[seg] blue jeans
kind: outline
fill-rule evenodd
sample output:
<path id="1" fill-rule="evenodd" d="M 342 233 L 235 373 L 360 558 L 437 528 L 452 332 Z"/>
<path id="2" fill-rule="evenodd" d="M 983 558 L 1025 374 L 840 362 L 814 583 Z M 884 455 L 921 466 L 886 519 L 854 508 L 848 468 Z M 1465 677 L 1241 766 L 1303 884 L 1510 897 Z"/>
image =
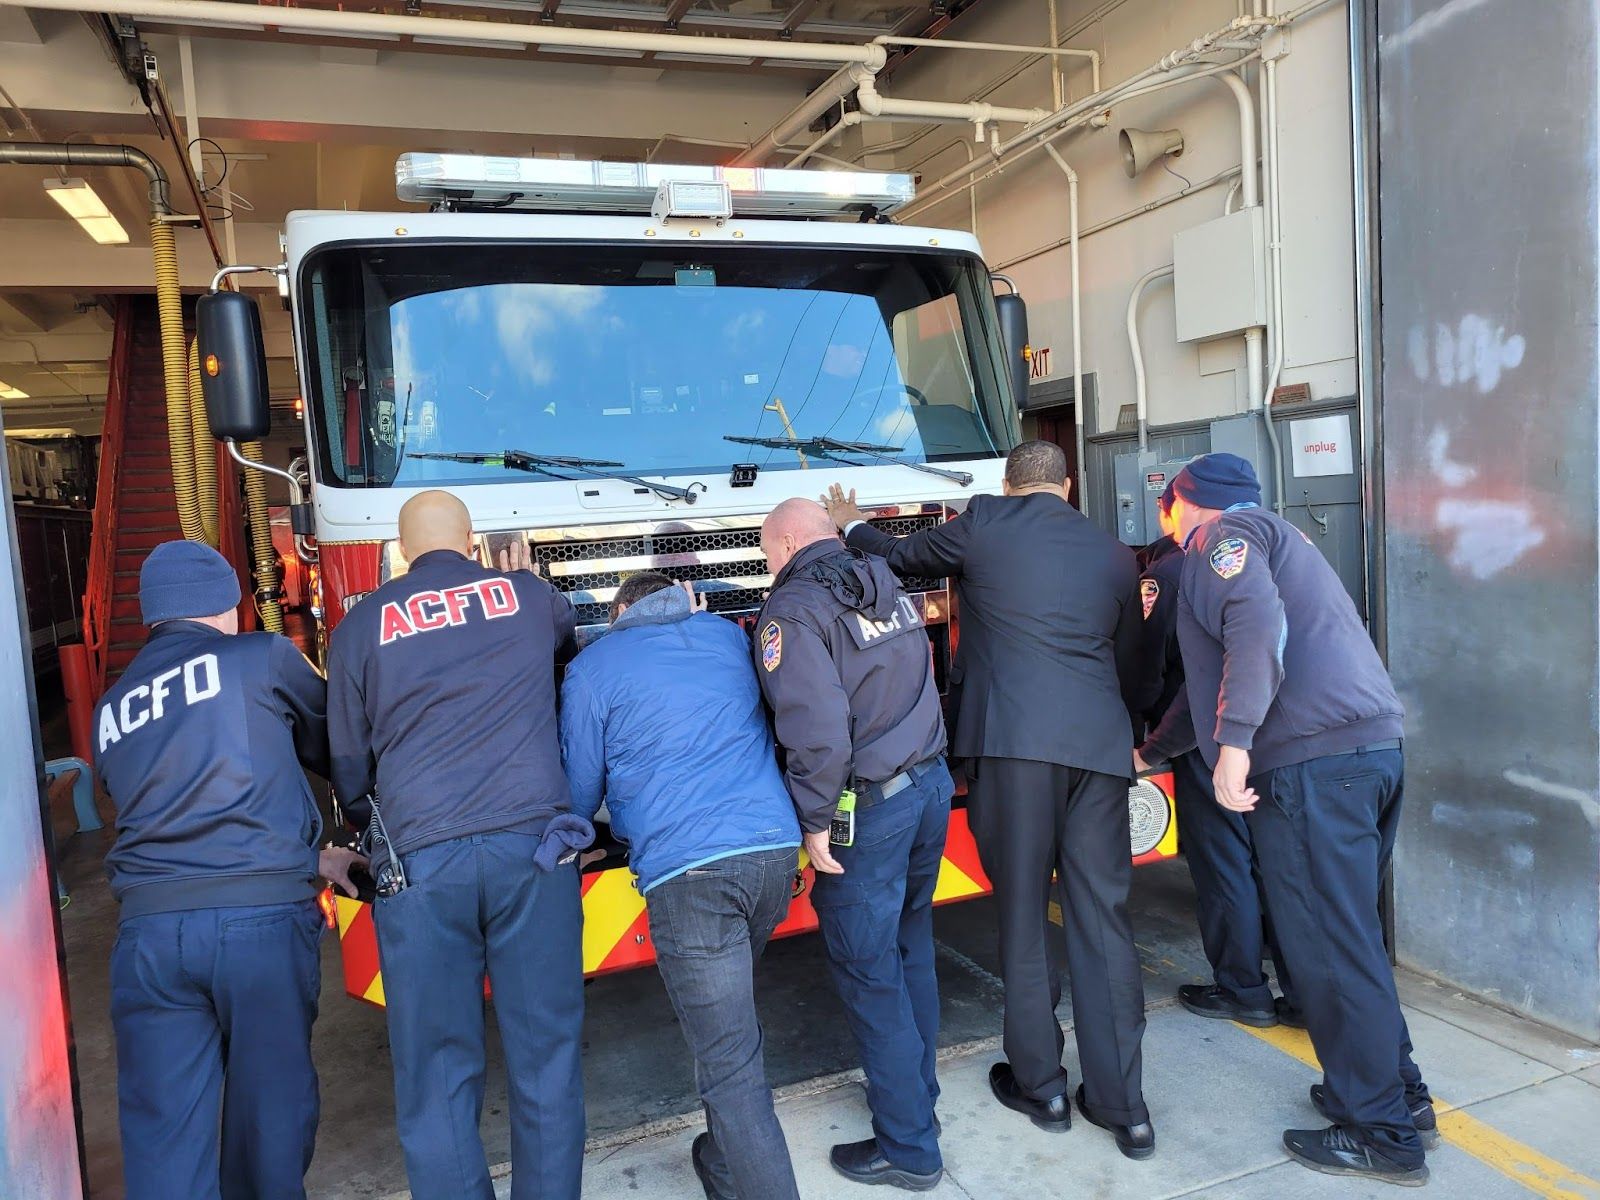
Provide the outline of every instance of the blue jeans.
<path id="1" fill-rule="evenodd" d="M 799 1200 L 791 1162 L 764 1070 L 763 1037 L 754 1002 L 752 968 L 789 906 L 799 856 L 794 848 L 734 855 L 693 869 L 651 888 L 646 898 L 658 966 L 695 1062 L 696 1085 L 705 1109 L 710 1136 L 702 1161 L 723 1192 L 754 1200 Z"/>
<path id="2" fill-rule="evenodd" d="M 504 830 L 439 842 L 402 856 L 409 887 L 374 904 L 395 1079 L 397 1123 L 413 1200 L 490 1200 L 494 1195 L 479 1131 L 486 1076 L 484 974 L 490 978 L 506 1064 L 509 1092 L 513 1200 L 578 1200 L 586 1126 L 579 1051 L 583 1011 L 580 890 L 576 865 L 540 872 L 533 863 L 539 837 Z"/>
<path id="3" fill-rule="evenodd" d="M 1296 981 L 1308 1033 L 1324 1069 L 1329 1106 L 1341 1124 L 1392 1161 L 1411 1168 L 1424 1162 L 1424 1152 L 1408 1107 L 1430 1099 L 1414 1060 L 1379 919 L 1379 890 L 1392 853 L 1402 797 L 1403 763 L 1401 750 L 1388 749 L 1327 756 L 1265 772 L 1249 781 L 1261 799 L 1248 817 L 1283 954 Z"/>
<path id="4" fill-rule="evenodd" d="M 310 1046 L 320 987 L 319 941 L 325 924 L 315 901 L 142 915 L 122 921 L 111 956 L 111 1013 L 117 1046 L 118 1100 L 127 1200 L 287 1200 L 305 1197 L 303 1180 L 312 1158 L 319 1113 L 318 1085 Z"/>
<path id="5" fill-rule="evenodd" d="M 914 769 L 915 781 L 894 795 L 874 803 L 864 794 L 858 801 L 854 845 L 832 849 L 844 875 L 816 874 L 813 896 L 833 980 L 862 1059 L 874 1132 L 884 1156 L 898 1167 L 916 1173 L 933 1173 L 943 1166 L 932 1120 L 939 1091 L 935 1072 L 939 1011 L 932 928 L 932 902 L 944 848 L 953 783 L 942 761 L 934 761 Z"/>

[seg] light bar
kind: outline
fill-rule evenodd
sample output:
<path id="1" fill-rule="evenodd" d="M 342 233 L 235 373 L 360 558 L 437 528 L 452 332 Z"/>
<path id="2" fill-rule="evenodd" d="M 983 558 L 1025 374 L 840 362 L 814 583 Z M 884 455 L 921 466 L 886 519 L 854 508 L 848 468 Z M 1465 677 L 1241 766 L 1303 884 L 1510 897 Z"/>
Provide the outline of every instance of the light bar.
<path id="1" fill-rule="evenodd" d="M 28 398 L 28 393 L 18 388 L 12 386 L 0 380 L 0 400 L 15 400 Z"/>
<path id="2" fill-rule="evenodd" d="M 828 217 L 868 210 L 889 213 L 914 199 L 914 182 L 909 175 L 862 172 L 624 163 L 423 153 L 402 154 L 396 164 L 397 195 L 404 201 L 433 204 L 456 204 L 525 211 L 651 212 L 665 184 L 689 203 L 685 184 L 712 185 L 698 192 L 698 203 L 707 204 L 714 189 L 727 188 L 733 213 L 742 215 Z M 687 217 L 698 214 L 674 211 L 671 216 Z"/>
<path id="3" fill-rule="evenodd" d="M 120 245 L 129 243 L 129 235 L 91 186 L 82 179 L 45 179 L 44 186 L 47 194 L 98 243 L 104 245 Z"/>

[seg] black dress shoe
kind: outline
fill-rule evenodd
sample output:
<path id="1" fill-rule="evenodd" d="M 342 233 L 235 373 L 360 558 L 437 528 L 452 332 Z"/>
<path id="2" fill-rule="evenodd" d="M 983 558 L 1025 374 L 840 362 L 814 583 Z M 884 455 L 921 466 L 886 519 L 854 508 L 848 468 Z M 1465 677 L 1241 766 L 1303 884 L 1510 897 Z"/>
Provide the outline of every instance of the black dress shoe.
<path id="1" fill-rule="evenodd" d="M 1112 1133 L 1122 1154 L 1130 1159 L 1141 1160 L 1153 1155 L 1155 1148 L 1155 1137 L 1152 1124 L 1148 1121 L 1133 1125 L 1118 1124 L 1099 1115 L 1086 1103 L 1084 1086 L 1080 1084 L 1075 1099 L 1080 1112 L 1091 1123 Z"/>
<path id="2" fill-rule="evenodd" d="M 1275 1026 L 1280 1021 L 1277 1012 L 1271 1009 L 1253 1009 L 1246 1006 L 1221 986 L 1191 984 L 1178 987 L 1178 999 L 1183 1008 L 1200 1016 L 1231 1021 L 1262 1028 Z"/>
<path id="3" fill-rule="evenodd" d="M 1425 1151 L 1437 1150 L 1441 1142 L 1435 1111 L 1431 1102 L 1425 1102 L 1412 1106 L 1409 1110 Z M 1310 1086 L 1310 1098 L 1318 1113 L 1330 1122 L 1337 1123 L 1338 1117 L 1328 1108 L 1325 1084 L 1319 1083 Z"/>
<path id="4" fill-rule="evenodd" d="M 1001 1062 L 993 1065 L 989 1074 L 990 1087 L 997 1100 L 1004 1106 L 1027 1116 L 1039 1128 L 1053 1132 L 1065 1132 L 1071 1128 L 1071 1109 L 1065 1093 L 1044 1101 L 1033 1099 L 1025 1094 L 1018 1083 L 1008 1063 Z"/>
<path id="5" fill-rule="evenodd" d="M 883 1154 L 875 1137 L 859 1142 L 835 1145 L 830 1152 L 830 1163 L 838 1173 L 855 1182 L 871 1185 L 885 1184 L 913 1191 L 927 1191 L 937 1186 L 943 1175 L 943 1168 L 930 1173 L 916 1173 L 894 1165 Z"/>
<path id="6" fill-rule="evenodd" d="M 1277 997 L 1274 1001 L 1274 1008 L 1279 1024 L 1291 1028 L 1302 1030 L 1307 1028 L 1303 1013 L 1299 1008 L 1291 1004 L 1283 997 Z"/>
<path id="7" fill-rule="evenodd" d="M 1283 1144 L 1294 1160 L 1315 1171 L 1329 1175 L 1359 1177 L 1406 1186 L 1422 1186 L 1428 1182 L 1430 1172 L 1424 1163 L 1410 1168 L 1394 1162 L 1372 1148 L 1357 1140 L 1341 1126 L 1333 1125 L 1323 1130 L 1286 1130 L 1283 1135 Z"/>
<path id="8" fill-rule="evenodd" d="M 707 1200 L 737 1200 L 736 1194 L 719 1188 L 703 1161 L 704 1148 L 709 1143 L 710 1133 L 702 1132 L 694 1140 L 691 1146 L 691 1161 L 695 1173 L 702 1185 Z"/>

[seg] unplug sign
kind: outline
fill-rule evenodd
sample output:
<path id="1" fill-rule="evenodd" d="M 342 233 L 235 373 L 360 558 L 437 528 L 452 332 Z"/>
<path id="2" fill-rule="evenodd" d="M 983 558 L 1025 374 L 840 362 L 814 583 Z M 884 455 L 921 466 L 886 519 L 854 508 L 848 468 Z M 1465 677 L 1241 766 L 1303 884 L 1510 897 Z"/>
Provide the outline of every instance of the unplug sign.
<path id="1" fill-rule="evenodd" d="M 1292 421 L 1289 426 L 1294 476 L 1301 478 L 1322 477 L 1351 474 L 1355 468 L 1350 415 L 1345 414 Z"/>

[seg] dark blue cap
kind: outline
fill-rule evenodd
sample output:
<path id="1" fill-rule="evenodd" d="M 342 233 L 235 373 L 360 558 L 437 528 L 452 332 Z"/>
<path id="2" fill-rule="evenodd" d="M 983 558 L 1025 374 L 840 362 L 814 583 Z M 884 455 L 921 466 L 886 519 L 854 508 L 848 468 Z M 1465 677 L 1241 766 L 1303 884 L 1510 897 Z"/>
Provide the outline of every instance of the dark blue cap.
<path id="1" fill-rule="evenodd" d="M 152 626 L 162 621 L 216 616 L 236 607 L 242 598 L 236 571 L 221 554 L 204 543 L 185 540 L 174 540 L 157 545 L 145 559 L 140 572 L 140 601 L 143 624 Z"/>
<path id="2" fill-rule="evenodd" d="M 1200 508 L 1224 510 L 1241 503 L 1260 504 L 1262 497 L 1261 486 L 1252 464 L 1238 455 L 1223 452 L 1204 455 L 1190 462 L 1172 480 L 1169 490 L 1190 504 Z"/>

